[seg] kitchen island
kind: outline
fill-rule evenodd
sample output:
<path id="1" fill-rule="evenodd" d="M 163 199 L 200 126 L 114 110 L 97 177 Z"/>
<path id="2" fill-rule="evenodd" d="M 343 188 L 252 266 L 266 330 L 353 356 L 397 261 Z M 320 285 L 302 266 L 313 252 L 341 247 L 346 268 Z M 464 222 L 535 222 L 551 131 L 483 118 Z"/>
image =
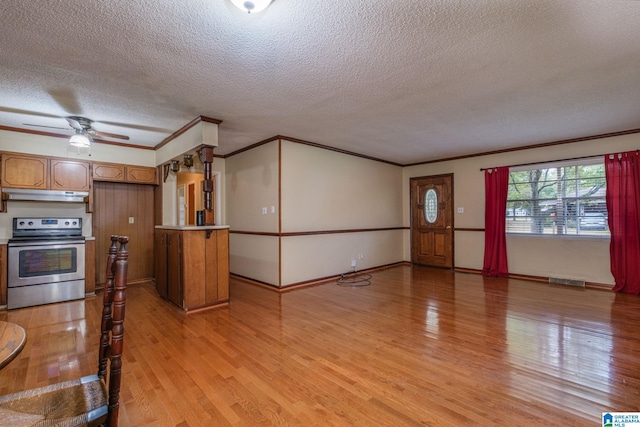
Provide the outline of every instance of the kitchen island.
<path id="1" fill-rule="evenodd" d="M 188 312 L 192 312 L 227 306 L 229 302 L 229 226 L 179 226 L 163 225 L 155 227 L 155 271 L 156 289 L 161 296 Z"/>

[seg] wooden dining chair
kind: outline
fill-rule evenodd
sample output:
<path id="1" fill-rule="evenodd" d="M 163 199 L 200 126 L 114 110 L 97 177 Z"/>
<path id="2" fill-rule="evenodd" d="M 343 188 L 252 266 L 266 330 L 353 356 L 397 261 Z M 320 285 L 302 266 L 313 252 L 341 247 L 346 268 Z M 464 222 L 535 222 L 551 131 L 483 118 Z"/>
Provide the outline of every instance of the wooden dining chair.
<path id="1" fill-rule="evenodd" d="M 34 389 L 23 391 L 0 397 L 0 426 L 66 426 L 117 426 L 118 422 L 119 395 L 121 380 L 121 374 L 126 293 L 128 260 L 127 248 L 128 236 L 111 236 L 111 243 L 108 256 L 101 325 L 101 333 L 98 357 L 98 374 Z"/>

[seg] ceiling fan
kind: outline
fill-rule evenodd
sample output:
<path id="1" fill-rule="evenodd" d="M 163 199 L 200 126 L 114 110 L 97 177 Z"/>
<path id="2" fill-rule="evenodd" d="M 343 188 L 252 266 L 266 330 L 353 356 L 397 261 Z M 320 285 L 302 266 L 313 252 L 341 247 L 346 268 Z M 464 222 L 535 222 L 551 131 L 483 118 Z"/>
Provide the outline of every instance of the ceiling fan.
<path id="1" fill-rule="evenodd" d="M 70 144 L 81 147 L 90 145 L 92 141 L 92 136 L 129 140 L 128 136 L 104 132 L 98 131 L 92 129 L 93 120 L 79 116 L 70 116 L 65 118 L 76 133 L 70 138 Z"/>
<path id="2" fill-rule="evenodd" d="M 70 127 L 75 130 L 75 134 L 71 138 L 70 142 L 72 145 L 87 146 L 92 142 L 92 137 L 102 137 L 118 139 L 129 140 L 129 136 L 105 132 L 97 131 L 91 127 L 94 120 L 79 116 L 70 116 L 65 117 Z M 64 129 L 59 127 L 48 126 L 32 124 L 28 125 L 33 126 L 60 129 Z"/>

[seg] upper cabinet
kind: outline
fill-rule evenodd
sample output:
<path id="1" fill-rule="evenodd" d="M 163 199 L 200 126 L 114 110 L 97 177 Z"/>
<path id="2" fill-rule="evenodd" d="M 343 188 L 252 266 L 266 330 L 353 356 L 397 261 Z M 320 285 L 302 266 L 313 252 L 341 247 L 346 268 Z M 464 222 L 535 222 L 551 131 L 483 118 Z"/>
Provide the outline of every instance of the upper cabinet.
<path id="1" fill-rule="evenodd" d="M 105 163 L 93 162 L 93 179 L 96 181 L 104 181 L 125 182 L 125 166 L 120 164 Z"/>
<path id="2" fill-rule="evenodd" d="M 90 191 L 90 168 L 88 162 L 59 159 L 51 159 L 46 157 L 25 155 L 21 154 L 5 153 L 2 157 L 2 188 L 17 188 L 51 190 Z"/>
<path id="3" fill-rule="evenodd" d="M 50 159 L 50 189 L 55 190 L 80 191 L 89 191 L 91 187 L 90 180 L 90 166 L 88 162 L 63 160 L 59 159 Z"/>
<path id="4" fill-rule="evenodd" d="M 156 167 L 149 167 L 117 164 L 109 163 L 93 162 L 93 181 L 101 181 L 124 182 L 142 184 L 157 184 L 156 171 Z"/>
<path id="5" fill-rule="evenodd" d="M 134 166 L 126 165 L 127 178 L 127 182 L 145 184 L 157 184 L 156 171 L 156 167 L 150 167 Z"/>
<path id="6" fill-rule="evenodd" d="M 3 154 L 1 163 L 2 187 L 15 188 L 41 189 L 45 190 L 49 188 L 49 178 L 48 167 L 49 163 L 48 158 L 44 157 L 24 155 L 20 154 Z"/>

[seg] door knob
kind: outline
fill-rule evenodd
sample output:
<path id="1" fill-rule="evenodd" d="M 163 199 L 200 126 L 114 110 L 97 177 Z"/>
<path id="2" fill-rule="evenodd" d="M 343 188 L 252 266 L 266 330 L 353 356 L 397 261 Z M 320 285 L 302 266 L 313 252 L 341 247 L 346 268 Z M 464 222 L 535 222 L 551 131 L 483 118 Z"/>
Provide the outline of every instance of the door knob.
<path id="1" fill-rule="evenodd" d="M 448 225 L 447 224 L 446 229 L 451 229 L 451 227 L 452 226 Z"/>

